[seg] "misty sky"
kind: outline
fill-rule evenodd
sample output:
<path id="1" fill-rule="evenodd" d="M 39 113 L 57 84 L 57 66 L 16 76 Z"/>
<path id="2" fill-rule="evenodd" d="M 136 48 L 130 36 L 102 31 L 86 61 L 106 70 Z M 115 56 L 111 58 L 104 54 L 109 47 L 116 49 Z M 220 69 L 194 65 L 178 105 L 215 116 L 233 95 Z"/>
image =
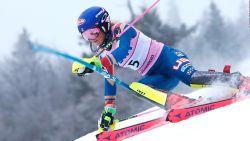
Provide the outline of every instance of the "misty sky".
<path id="1" fill-rule="evenodd" d="M 20 0 L 22 1 L 14 0 L 10 0 L 6 1 L 0 0 L 0 15 L 1 19 L 0 34 L 1 42 L 0 51 L 0 55 L 5 56 L 9 55 L 14 44 L 17 40 L 18 34 L 20 34 L 23 27 L 27 28 L 33 41 L 37 40 L 42 43 L 52 46 L 69 53 L 78 56 L 80 52 L 84 48 L 77 45 L 77 37 L 79 34 L 76 27 L 76 20 L 82 11 L 90 6 L 97 5 L 105 7 L 109 11 L 111 18 L 117 21 L 127 21 L 130 17 L 126 4 L 127 0 L 80 0 L 69 1 L 53 0 Z M 212 0 L 176 0 L 177 7 L 179 10 L 180 20 L 190 25 L 195 24 L 197 20 L 201 19 L 202 15 L 209 5 Z M 221 14 L 226 17 L 226 20 L 236 20 L 239 15 L 241 4 L 248 4 L 248 0 L 214 0 L 221 11 Z M 169 10 L 175 6 L 169 2 L 171 0 L 161 0 L 157 7 L 162 19 L 165 21 L 174 21 L 179 18 L 173 19 L 168 14 Z M 141 0 L 137 0 L 132 2 L 135 12 L 140 13 L 139 8 L 144 4 L 148 5 L 154 2 L 156 0 L 147 0 L 147 2 Z"/>

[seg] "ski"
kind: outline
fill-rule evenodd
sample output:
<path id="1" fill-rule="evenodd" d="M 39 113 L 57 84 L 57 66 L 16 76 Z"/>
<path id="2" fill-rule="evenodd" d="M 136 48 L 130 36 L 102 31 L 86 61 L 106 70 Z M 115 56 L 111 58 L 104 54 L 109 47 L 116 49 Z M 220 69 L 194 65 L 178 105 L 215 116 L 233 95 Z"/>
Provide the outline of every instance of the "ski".
<path id="1" fill-rule="evenodd" d="M 122 128 L 117 130 L 103 132 L 96 135 L 97 140 L 100 141 L 120 141 L 128 138 L 139 134 L 153 129 L 157 127 L 159 127 L 166 124 L 166 119 L 165 117 L 162 117 L 155 119 L 141 123 L 129 126 L 129 127 Z"/>
<path id="2" fill-rule="evenodd" d="M 239 96 L 238 97 L 237 94 L 234 97 L 227 99 L 219 101 L 209 103 L 205 104 L 198 105 L 196 106 L 179 109 L 171 109 L 169 113 L 168 112 L 167 121 L 174 123 L 179 122 L 183 120 L 185 120 L 192 117 L 203 114 L 216 109 L 232 104 L 239 101 L 246 100 L 244 99 L 250 98 L 250 94 L 239 94 Z"/>
<path id="3" fill-rule="evenodd" d="M 179 107 L 178 109 L 173 109 L 167 110 L 165 114 L 161 117 L 148 121 L 140 123 L 126 127 L 116 130 L 104 132 L 97 134 L 96 137 L 98 141 L 120 141 L 139 134 L 156 128 L 166 124 L 180 122 L 189 118 L 206 113 L 208 112 L 222 107 L 250 98 L 250 94 L 240 94 L 238 95 L 234 95 L 234 97 L 223 100 L 207 103 L 206 104 L 196 105 L 200 102 L 202 102 L 206 100 L 207 99 L 202 99 L 195 101 L 182 105 L 182 107 L 186 107 L 187 108 L 183 108 Z M 137 117 L 139 116 L 137 115 L 143 116 L 152 112 L 157 111 L 157 109 L 146 112 L 138 114 L 124 119 L 119 121 L 123 121 Z M 191 106 L 193 105 L 197 106 Z"/>

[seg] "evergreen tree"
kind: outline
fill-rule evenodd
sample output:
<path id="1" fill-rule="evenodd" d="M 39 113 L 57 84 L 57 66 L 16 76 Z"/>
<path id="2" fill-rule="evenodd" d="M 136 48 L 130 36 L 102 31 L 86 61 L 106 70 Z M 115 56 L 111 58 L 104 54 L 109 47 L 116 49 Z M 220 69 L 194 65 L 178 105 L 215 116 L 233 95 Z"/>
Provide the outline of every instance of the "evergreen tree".
<path id="1" fill-rule="evenodd" d="M 207 23 L 204 29 L 204 37 L 211 46 L 212 49 L 217 50 L 219 49 L 220 51 L 224 49 L 223 44 L 224 35 L 225 31 L 225 26 L 224 21 L 220 13 L 220 11 L 217 7 L 213 1 L 210 5 L 210 7 L 208 15 L 204 17 L 205 22 Z"/>
<path id="2" fill-rule="evenodd" d="M 176 1 L 168 1 L 167 12 L 168 13 L 166 18 L 167 20 L 167 22 L 171 27 L 178 28 L 181 26 L 181 19 L 179 13 L 179 9 L 176 3 Z"/>
<path id="3" fill-rule="evenodd" d="M 232 66 L 237 65 L 237 62 L 242 59 L 242 52 L 243 40 L 239 39 L 244 36 L 242 36 L 243 31 L 239 31 L 245 27 L 241 25 L 244 22 L 239 22 L 241 26 L 234 24 L 232 21 L 226 21 L 220 13 L 220 11 L 214 2 L 211 2 L 208 10 L 204 13 L 199 25 L 197 32 L 193 35 L 188 37 L 178 44 L 178 47 L 189 55 L 194 66 L 199 67 L 196 69 L 203 69 L 208 70 L 206 69 L 212 68 L 221 71 L 225 64 L 231 64 Z M 248 38 L 244 38 L 245 41 Z"/>
<path id="4" fill-rule="evenodd" d="M 46 70 L 41 66 L 42 62 L 41 56 L 40 56 L 32 51 L 28 33 L 24 28 L 22 33 L 19 37 L 11 58 L 6 60 L 4 64 L 5 67 L 1 74 L 4 81 L 4 87 L 0 90 L 5 94 L 0 97 L 5 101 L 4 106 L 9 108 L 7 109 L 3 109 L 3 118 L 0 120 L 6 124 L 0 127 L 5 129 L 5 133 L 1 135 L 0 140 L 12 141 L 19 140 L 42 140 L 45 138 L 41 131 L 51 124 L 52 118 L 49 104 L 43 104 L 44 100 L 48 100 L 46 96 L 45 96 L 48 92 L 46 88 L 44 88 L 46 83 L 47 83 L 49 87 L 50 84 L 41 80 L 46 80 Z M 43 124 L 40 123 L 42 118 Z M 45 131 L 49 133 L 49 130 Z M 13 132 L 15 134 L 13 137 Z"/>
<path id="5" fill-rule="evenodd" d="M 0 91 L 0 129 L 1 133 L 0 140 L 8 141 L 25 140 L 31 140 L 42 141 L 46 140 L 63 141 L 72 140 L 91 130 L 96 129 L 96 123 L 100 113 L 95 112 L 99 105 L 98 99 L 87 81 L 82 79 L 77 79 L 71 75 L 71 63 L 62 59 L 52 58 L 48 55 L 35 52 L 31 49 L 31 45 L 28 32 L 24 29 L 21 35 L 20 34 L 11 57 L 6 59 L 1 68 Z"/>

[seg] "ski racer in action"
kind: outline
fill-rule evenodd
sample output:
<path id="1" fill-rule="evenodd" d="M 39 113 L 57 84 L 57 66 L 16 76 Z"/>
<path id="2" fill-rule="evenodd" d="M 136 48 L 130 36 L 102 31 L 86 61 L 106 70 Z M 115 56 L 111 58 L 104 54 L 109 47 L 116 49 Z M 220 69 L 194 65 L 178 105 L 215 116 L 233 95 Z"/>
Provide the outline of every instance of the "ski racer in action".
<path id="1" fill-rule="evenodd" d="M 197 87 L 211 85 L 214 81 L 218 80 L 226 84 L 231 87 L 238 89 L 243 92 L 250 90 L 250 78 L 242 76 L 239 72 L 232 73 L 226 72 L 198 71 L 193 67 L 185 53 L 171 47 L 148 37 L 134 27 L 130 27 L 119 39 L 118 36 L 128 25 L 124 23 L 111 23 L 108 12 L 102 7 L 94 6 L 96 7 L 91 7 L 82 12 L 78 19 L 78 29 L 83 38 L 91 43 L 91 50 L 93 44 L 98 47 L 94 52 L 99 55 L 91 58 L 83 58 L 84 61 L 103 69 L 112 75 L 115 75 L 114 65 L 117 65 L 121 67 L 128 67 L 139 72 L 139 73 L 145 77 L 138 81 L 142 85 L 146 85 L 151 87 L 151 89 L 162 91 L 163 90 L 167 92 L 176 87 L 179 81 L 181 81 L 187 85 Z M 116 113 L 116 84 L 111 80 L 105 78 L 105 93 L 104 91 L 105 106 L 99 121 L 99 131 L 103 132 L 104 131 L 113 130 L 112 126 L 114 122 L 114 117 Z M 72 73 L 81 76 L 86 76 L 94 71 L 81 64 L 74 62 L 72 66 Z M 182 95 L 169 94 L 167 99 L 178 100 L 189 100 Z M 109 42 L 113 45 L 108 46 Z"/>

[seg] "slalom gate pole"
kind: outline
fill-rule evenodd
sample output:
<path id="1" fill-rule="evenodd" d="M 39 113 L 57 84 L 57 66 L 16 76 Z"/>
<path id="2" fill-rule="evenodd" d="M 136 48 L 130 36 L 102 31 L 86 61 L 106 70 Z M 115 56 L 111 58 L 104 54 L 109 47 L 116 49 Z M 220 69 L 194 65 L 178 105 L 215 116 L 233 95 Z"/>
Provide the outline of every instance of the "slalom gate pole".
<path id="1" fill-rule="evenodd" d="M 123 32 L 122 32 L 117 36 L 120 37 L 130 28 L 143 17 L 144 17 L 146 13 L 150 11 L 154 6 L 160 2 L 160 0 L 158 0 L 155 2 L 149 7 L 140 15 L 130 24 L 129 25 L 128 27 L 123 30 Z"/>
<path id="2" fill-rule="evenodd" d="M 114 76 L 113 76 L 107 72 L 103 70 L 102 69 L 97 67 L 82 60 L 67 54 L 56 50 L 54 49 L 49 48 L 38 44 L 32 43 L 32 49 L 36 51 L 41 51 L 52 54 L 63 57 L 64 58 L 70 60 L 75 61 L 83 65 L 84 65 L 90 69 L 91 69 L 96 72 L 112 80 L 117 84 L 118 84 L 126 89 L 131 90 L 127 84 L 121 81 Z"/>
<path id="3" fill-rule="evenodd" d="M 120 122 L 130 119 L 136 118 L 150 113 L 160 110 L 162 108 L 158 108 L 145 112 L 136 114 L 132 116 L 125 118 L 119 120 L 119 122 Z"/>

